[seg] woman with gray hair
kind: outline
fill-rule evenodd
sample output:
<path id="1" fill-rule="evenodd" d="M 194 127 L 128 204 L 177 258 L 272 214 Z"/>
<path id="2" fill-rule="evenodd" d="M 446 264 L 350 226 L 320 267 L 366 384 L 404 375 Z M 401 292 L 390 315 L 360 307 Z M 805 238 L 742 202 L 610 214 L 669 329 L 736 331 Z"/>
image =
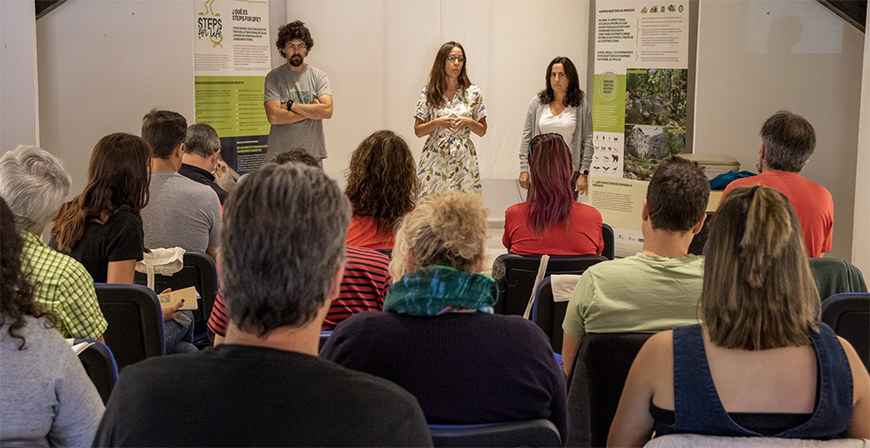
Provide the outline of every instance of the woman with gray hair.
<path id="1" fill-rule="evenodd" d="M 394 281 L 385 299 L 383 312 L 359 313 L 340 323 L 321 351 L 321 356 L 350 368 L 388 379 L 415 395 L 430 424 L 477 424 L 549 418 L 563 435 L 567 429 L 566 393 L 563 375 L 553 356 L 546 336 L 535 324 L 519 316 L 492 315 L 492 308 L 498 297 L 493 278 L 481 274 L 486 234 L 486 212 L 479 195 L 455 192 L 431 194 L 406 216 L 398 232 L 391 270 Z"/>

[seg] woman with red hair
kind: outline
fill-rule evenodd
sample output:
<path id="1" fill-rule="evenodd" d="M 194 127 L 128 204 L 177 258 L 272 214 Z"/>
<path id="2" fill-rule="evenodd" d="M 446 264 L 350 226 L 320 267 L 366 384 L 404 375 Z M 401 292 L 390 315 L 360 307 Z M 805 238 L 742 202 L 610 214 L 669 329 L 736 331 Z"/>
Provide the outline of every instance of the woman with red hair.
<path id="1" fill-rule="evenodd" d="M 574 201 L 571 180 L 573 173 L 570 150 L 560 134 L 543 134 L 533 138 L 529 145 L 529 163 L 530 181 L 527 201 L 510 207 L 506 212 L 503 243 L 510 253 L 525 255 L 533 254 L 568 255 L 600 254 L 603 250 L 602 215 L 593 207 Z"/>

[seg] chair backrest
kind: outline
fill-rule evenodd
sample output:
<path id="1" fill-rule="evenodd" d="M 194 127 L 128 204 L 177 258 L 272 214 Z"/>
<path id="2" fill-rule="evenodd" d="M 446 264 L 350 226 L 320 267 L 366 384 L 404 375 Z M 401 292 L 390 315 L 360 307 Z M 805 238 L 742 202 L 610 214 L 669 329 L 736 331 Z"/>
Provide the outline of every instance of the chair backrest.
<path id="1" fill-rule="evenodd" d="M 214 262 L 210 255 L 197 252 L 185 252 L 183 260 L 184 266 L 180 271 L 170 276 L 166 276 L 158 274 L 155 275 L 155 291 L 159 292 L 169 288 L 173 290 L 178 290 L 194 286 L 201 296 L 197 309 L 192 311 L 195 323 L 194 336 L 194 341 L 199 341 L 208 338 L 207 322 L 213 308 L 218 288 L 217 276 Z M 135 283 L 142 285 L 147 285 L 147 274 L 136 272 L 134 279 Z"/>
<path id="2" fill-rule="evenodd" d="M 809 258 L 810 265 L 819 294 L 822 301 L 836 294 L 854 292 L 868 292 L 867 286 L 860 270 L 856 267 L 845 261 L 832 258 Z"/>
<path id="3" fill-rule="evenodd" d="M 319 348 L 322 348 L 327 341 L 330 336 L 332 335 L 333 331 L 321 331 L 320 333 Z"/>
<path id="4" fill-rule="evenodd" d="M 78 354 L 79 359 L 82 363 L 86 372 L 96 388 L 102 399 L 104 405 L 107 403 L 112 390 L 118 378 L 118 372 L 114 357 L 111 351 L 106 345 L 99 341 L 92 339 L 76 339 L 74 343 L 87 342 L 92 344 Z"/>
<path id="5" fill-rule="evenodd" d="M 615 260 L 615 239 L 614 232 L 611 226 L 603 222 L 602 227 L 602 235 L 604 243 L 603 249 L 601 255 L 605 256 L 608 260 Z"/>
<path id="6" fill-rule="evenodd" d="M 821 307 L 821 321 L 829 325 L 837 334 L 845 339 L 854 347 L 866 368 L 870 369 L 868 362 L 870 358 L 870 293 L 842 293 L 833 295 L 822 302 Z"/>
<path id="7" fill-rule="evenodd" d="M 558 448 L 562 446 L 559 432 L 553 423 L 545 419 L 499 423 L 468 425 L 429 425 L 430 433 L 435 447 L 549 447 Z"/>
<path id="8" fill-rule="evenodd" d="M 653 333 L 589 333 L 583 337 L 568 380 L 568 406 L 570 426 L 566 440 L 566 446 L 579 447 L 597 447 L 606 445 L 608 433 L 619 402 L 628 372 L 634 359 L 642 346 Z"/>
<path id="9" fill-rule="evenodd" d="M 95 283 L 95 289 L 101 310 L 108 323 L 108 327 L 103 336 L 107 346 L 111 348 L 119 369 L 148 357 L 164 355 L 164 334 L 162 314 L 158 298 L 154 291 L 143 285 Z"/>
<path id="10" fill-rule="evenodd" d="M 393 249 L 376 249 L 376 251 L 385 255 L 389 258 L 392 259 L 392 253 Z"/>
<path id="11" fill-rule="evenodd" d="M 689 247 L 688 252 L 689 254 L 698 255 L 704 255 L 704 251 L 708 239 L 709 229 L 709 225 L 711 224 L 715 211 L 706 211 L 706 219 L 699 233 L 694 235 Z"/>
<path id="12" fill-rule="evenodd" d="M 564 320 L 567 309 L 568 301 L 557 302 L 559 303 L 554 302 L 554 296 L 552 288 L 551 277 L 546 277 L 540 283 L 536 292 L 535 304 L 532 311 L 531 318 L 544 332 L 549 338 L 551 342 L 551 346 L 554 353 L 561 353 L 562 349 L 563 336 L 563 332 L 561 324 Z"/>
<path id="13" fill-rule="evenodd" d="M 527 255 L 503 254 L 495 259 L 493 270 L 499 289 L 499 298 L 494 308 L 496 313 L 510 315 L 523 315 L 533 290 L 540 262 L 541 255 Z M 580 256 L 550 256 L 546 275 L 559 274 L 582 274 L 588 267 L 608 259 L 601 255 L 584 255 Z"/>

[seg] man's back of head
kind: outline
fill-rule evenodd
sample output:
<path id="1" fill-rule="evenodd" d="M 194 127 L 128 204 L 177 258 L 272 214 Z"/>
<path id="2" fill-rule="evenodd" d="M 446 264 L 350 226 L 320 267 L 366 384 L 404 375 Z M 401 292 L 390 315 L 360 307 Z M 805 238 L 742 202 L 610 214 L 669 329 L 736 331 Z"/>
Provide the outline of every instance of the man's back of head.
<path id="1" fill-rule="evenodd" d="M 210 125 L 203 123 L 196 123 L 187 127 L 186 135 L 184 141 L 184 154 L 192 154 L 207 159 L 212 156 L 221 149 L 220 139 L 215 129 Z"/>
<path id="2" fill-rule="evenodd" d="M 38 234 L 58 213 L 72 185 L 72 179 L 65 171 L 60 161 L 45 150 L 32 146 L 19 145 L 15 150 L 5 153 L 0 160 L 0 195 L 5 199 L 15 215 L 16 221 L 20 229 L 33 231 Z"/>
<path id="3" fill-rule="evenodd" d="M 803 117 L 788 111 L 782 110 L 769 117 L 765 122 L 760 133 L 762 140 L 764 165 L 769 169 L 798 173 L 803 169 L 813 152 L 816 144 L 816 138 L 813 126 Z"/>
<path id="4" fill-rule="evenodd" d="M 152 158 L 167 159 L 172 155 L 174 149 L 180 144 L 184 143 L 187 129 L 187 123 L 185 118 L 176 112 L 171 111 L 154 109 L 143 117 L 142 131 L 141 134 L 142 138 L 147 141 L 152 148 Z"/>
<path id="5" fill-rule="evenodd" d="M 297 164 L 267 164 L 241 180 L 227 202 L 224 216 L 225 224 L 222 241 L 222 290 L 229 308 L 229 318 L 241 331 L 261 336 L 281 327 L 300 327 L 310 323 L 324 303 L 333 278 L 343 262 L 346 233 L 350 218 L 349 202 L 336 184 L 322 170 Z"/>
<path id="6" fill-rule="evenodd" d="M 710 191 L 709 182 L 702 169 L 696 163 L 677 156 L 670 156 L 661 162 L 655 172 L 649 184 L 646 197 L 650 221 L 653 229 L 682 233 L 690 231 L 697 223 L 706 210 L 708 203 Z"/>

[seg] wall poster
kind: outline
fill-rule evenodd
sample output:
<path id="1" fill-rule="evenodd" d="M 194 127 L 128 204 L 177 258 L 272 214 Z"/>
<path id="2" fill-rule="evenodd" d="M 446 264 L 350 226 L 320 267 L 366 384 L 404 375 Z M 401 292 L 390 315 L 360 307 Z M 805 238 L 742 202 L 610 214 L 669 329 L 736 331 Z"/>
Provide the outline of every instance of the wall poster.
<path id="1" fill-rule="evenodd" d="M 658 164 L 664 157 L 685 152 L 688 80 L 689 22 L 689 1 L 633 0 L 596 1 L 595 20 L 593 111 L 593 137 L 594 155 L 590 173 L 590 203 L 602 213 L 605 222 L 614 228 L 617 248 L 639 252 L 643 241 L 640 218 L 647 183 Z"/>
<path id="2" fill-rule="evenodd" d="M 269 35 L 268 0 L 194 0 L 194 28 L 195 122 L 208 124 L 215 128 L 221 139 L 221 156 L 227 164 L 241 174 L 256 169 L 265 160 L 270 127 L 263 106 L 263 89 L 265 76 L 270 70 L 272 45 Z"/>

